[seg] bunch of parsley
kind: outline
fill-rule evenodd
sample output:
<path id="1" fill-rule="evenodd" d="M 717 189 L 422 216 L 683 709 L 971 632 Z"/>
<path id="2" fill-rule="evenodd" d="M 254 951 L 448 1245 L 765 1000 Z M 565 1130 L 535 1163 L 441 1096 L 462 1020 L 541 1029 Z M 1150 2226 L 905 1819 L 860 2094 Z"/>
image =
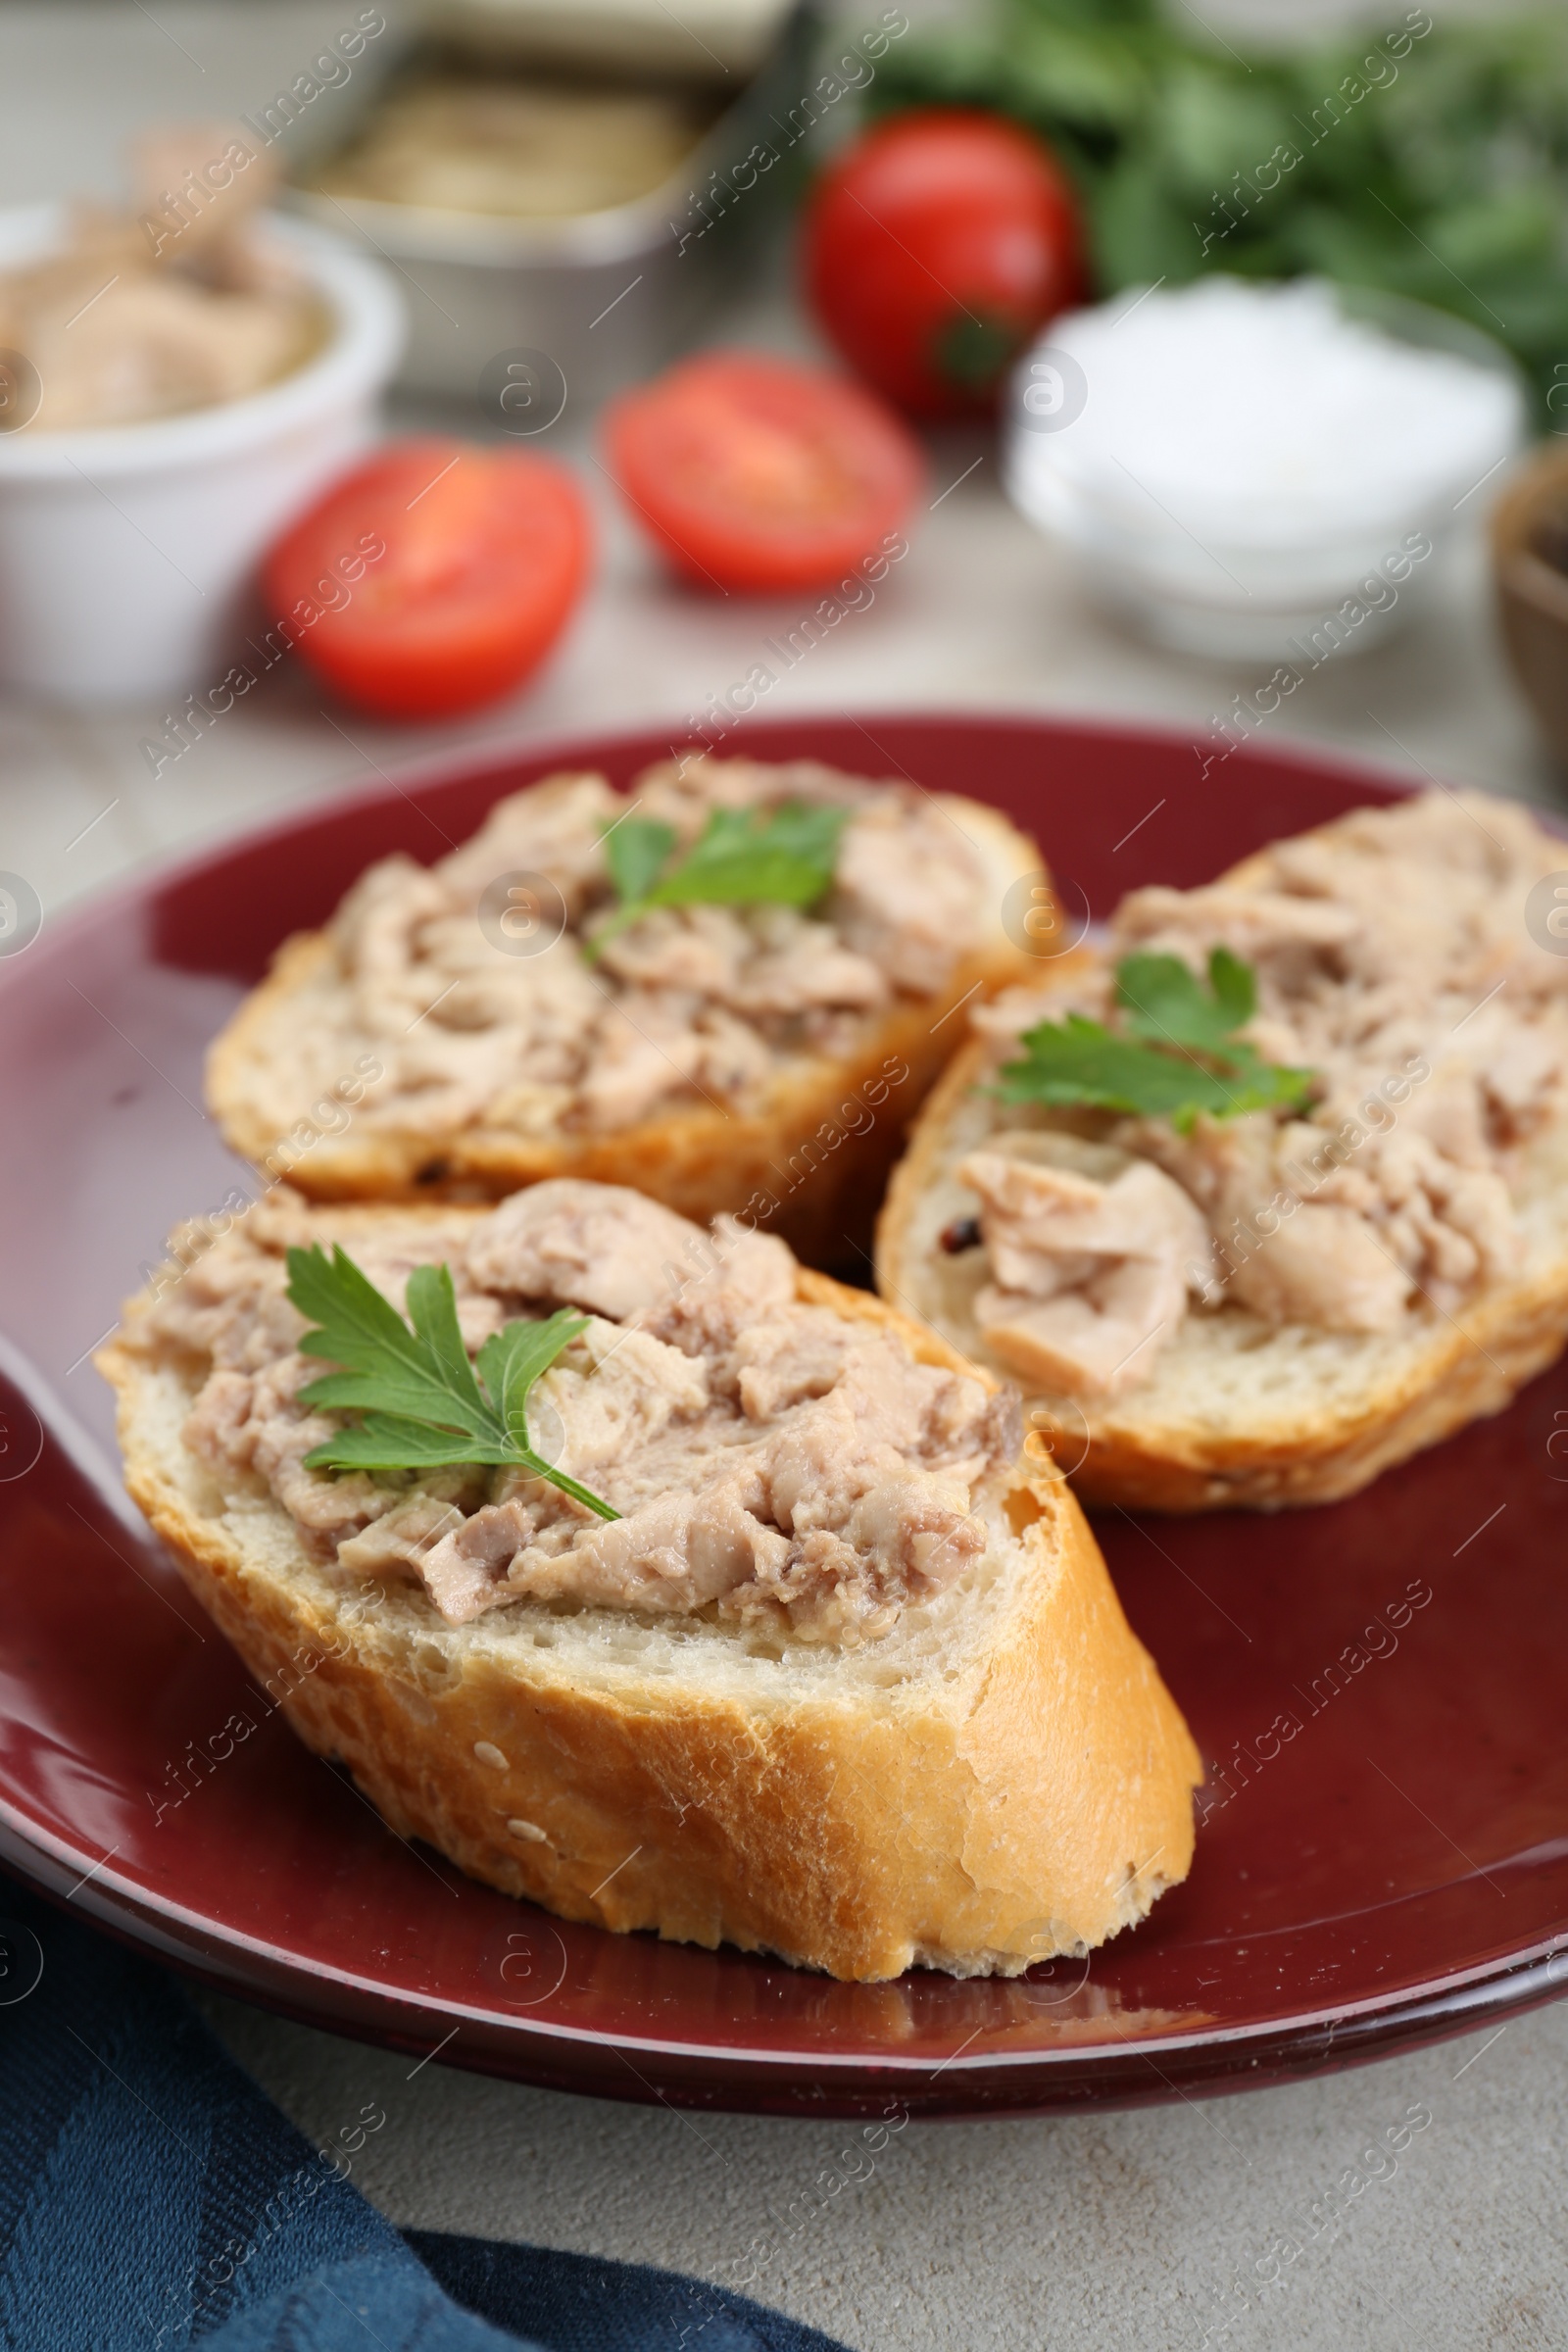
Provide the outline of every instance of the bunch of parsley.
<path id="1" fill-rule="evenodd" d="M 1312 273 L 1445 308 L 1505 342 L 1560 412 L 1568 403 L 1567 377 L 1553 372 L 1568 357 L 1568 16 L 1560 5 L 1489 21 L 1446 21 L 1414 32 L 1428 12 L 1396 0 L 1358 36 L 1287 49 L 1210 35 L 1173 0 L 991 0 L 988 19 L 901 41 L 881 64 L 870 103 L 881 113 L 911 104 L 975 104 L 1017 117 L 1043 135 L 1062 159 L 1084 195 L 1100 294 L 1159 280 L 1175 286 L 1212 270 L 1271 279 Z M 1282 148 L 1298 158 L 1267 188 L 1256 179 Z"/>

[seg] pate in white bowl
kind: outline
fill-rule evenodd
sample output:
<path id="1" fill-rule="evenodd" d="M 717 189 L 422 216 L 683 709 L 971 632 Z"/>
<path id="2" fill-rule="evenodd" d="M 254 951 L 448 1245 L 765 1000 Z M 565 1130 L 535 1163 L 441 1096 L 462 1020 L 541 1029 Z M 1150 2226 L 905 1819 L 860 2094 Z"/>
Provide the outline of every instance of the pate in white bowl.
<path id="1" fill-rule="evenodd" d="M 65 272 L 83 248 L 81 218 L 63 204 L 0 211 L 0 323 L 24 341 L 0 353 L 10 429 L 0 430 L 0 688 L 79 708 L 157 702 L 220 680 L 238 648 L 257 564 L 268 545 L 372 436 L 377 400 L 396 367 L 405 335 L 401 299 L 383 269 L 311 223 L 264 214 L 257 224 L 254 282 L 212 295 L 225 311 L 223 336 L 204 335 L 195 279 L 167 273 L 141 284 L 129 245 L 122 269 L 106 250 L 102 290 L 84 295 L 85 309 L 49 297 L 51 266 Z"/>

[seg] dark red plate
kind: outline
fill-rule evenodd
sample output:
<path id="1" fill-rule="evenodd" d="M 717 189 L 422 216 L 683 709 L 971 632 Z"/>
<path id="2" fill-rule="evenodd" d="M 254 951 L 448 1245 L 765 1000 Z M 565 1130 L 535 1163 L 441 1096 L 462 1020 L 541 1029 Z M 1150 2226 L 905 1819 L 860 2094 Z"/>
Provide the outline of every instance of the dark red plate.
<path id="1" fill-rule="evenodd" d="M 116 1490 L 107 1396 L 85 1358 L 176 1217 L 217 1208 L 244 1178 L 200 1109 L 202 1048 L 284 934 L 321 919 L 366 861 L 399 848 L 426 859 L 471 831 L 493 799 L 564 760 L 625 779 L 668 745 L 653 732 L 442 768 L 343 797 L 84 907 L 0 965 L 0 1321 L 58 1401 L 51 1436 L 15 1387 L 0 1396 L 0 1860 L 192 1975 L 323 2027 L 562 2088 L 716 2106 L 822 2113 L 1031 2111 L 1073 2102 L 1128 2103 L 1290 2077 L 1469 2028 L 1544 1998 L 1568 1981 L 1568 1376 L 1550 1372 L 1504 1414 L 1389 1475 L 1356 1501 L 1307 1513 L 1178 1521 L 1102 1516 L 1099 1530 L 1125 1604 L 1192 1723 L 1215 1774 L 1192 1876 L 1140 1929 L 1091 1956 L 1010 1984 L 915 1975 L 883 1986 L 849 1986 L 725 1950 L 712 1953 L 562 1924 L 463 1879 L 442 1857 L 392 1836 L 343 1776 L 306 1753 L 260 1697 Z M 1254 847 L 1398 787 L 1327 760 L 1237 753 L 1202 780 L 1192 745 L 1165 737 L 1038 720 L 877 717 L 750 726 L 744 743 L 763 758 L 812 757 L 989 798 L 1029 827 L 1101 914 L 1136 882 L 1198 883 Z"/>

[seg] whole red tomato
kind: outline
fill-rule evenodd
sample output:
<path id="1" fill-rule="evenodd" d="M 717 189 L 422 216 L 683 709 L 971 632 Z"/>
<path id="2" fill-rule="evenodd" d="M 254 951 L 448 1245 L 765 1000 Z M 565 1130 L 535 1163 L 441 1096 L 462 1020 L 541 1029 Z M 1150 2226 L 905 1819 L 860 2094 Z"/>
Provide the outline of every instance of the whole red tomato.
<path id="1" fill-rule="evenodd" d="M 808 297 L 827 334 L 859 373 L 906 411 L 925 416 L 956 416 L 989 408 L 1009 365 L 1045 321 L 1083 297 L 1087 282 L 1080 212 L 1067 178 L 1042 142 L 1016 123 L 978 110 L 932 108 L 904 113 L 872 128 L 827 167 L 809 201 L 805 226 L 804 261 Z"/>

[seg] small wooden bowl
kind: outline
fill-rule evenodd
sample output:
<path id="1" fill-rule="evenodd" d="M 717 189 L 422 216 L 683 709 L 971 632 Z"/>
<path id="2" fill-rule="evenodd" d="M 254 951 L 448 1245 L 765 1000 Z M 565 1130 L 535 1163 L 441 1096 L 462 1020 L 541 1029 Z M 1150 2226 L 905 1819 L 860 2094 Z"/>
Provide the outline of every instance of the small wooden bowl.
<path id="1" fill-rule="evenodd" d="M 1559 762 L 1568 768 L 1568 439 L 1545 442 L 1525 462 L 1497 502 L 1491 519 L 1493 562 L 1503 637 L 1510 661 L 1543 733 Z"/>

